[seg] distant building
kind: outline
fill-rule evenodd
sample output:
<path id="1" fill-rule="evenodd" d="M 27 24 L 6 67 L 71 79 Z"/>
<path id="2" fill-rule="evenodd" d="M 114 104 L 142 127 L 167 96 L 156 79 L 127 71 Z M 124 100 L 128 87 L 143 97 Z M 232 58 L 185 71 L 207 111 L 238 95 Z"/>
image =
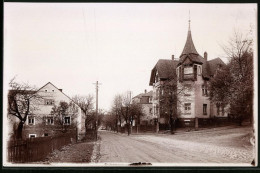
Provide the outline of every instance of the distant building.
<path id="1" fill-rule="evenodd" d="M 219 69 L 226 64 L 219 58 L 208 60 L 207 52 L 204 53 L 204 57 L 200 56 L 196 50 L 192 39 L 190 27 L 189 28 L 186 43 L 182 52 L 178 60 L 176 60 L 173 55 L 171 60 L 160 59 L 152 70 L 151 73 L 149 86 L 153 86 L 153 114 L 157 117 L 160 124 L 168 124 L 167 119 L 164 114 L 160 109 L 160 100 L 162 96 L 163 92 L 161 88 L 165 81 L 171 78 L 175 78 L 176 84 L 179 90 L 181 89 L 185 90 L 178 96 L 178 105 L 177 103 L 178 117 L 179 121 L 182 126 L 195 126 L 195 118 L 198 118 L 199 120 L 212 118 L 213 117 L 227 117 L 227 107 L 225 107 L 220 103 L 217 104 L 210 102 L 208 89 L 209 81 Z"/>
<path id="2" fill-rule="evenodd" d="M 59 89 L 51 83 L 49 82 L 37 91 L 34 92 L 42 98 L 36 103 L 37 109 L 28 116 L 23 128 L 23 138 L 50 136 L 61 133 L 60 129 L 55 122 L 55 118 L 51 113 L 53 106 L 56 105 L 58 106 L 60 102 L 66 102 L 68 103 L 73 102 L 67 95 L 62 92 L 62 89 Z M 71 129 L 75 132 L 77 131 L 77 134 L 79 138 L 85 133 L 84 117 L 80 108 L 77 104 L 74 104 L 76 109 L 78 110 L 76 115 L 69 114 L 70 112 L 66 115 L 64 115 L 63 125 L 69 126 L 73 123 L 75 124 L 75 128 Z M 15 116 L 10 116 L 12 121 L 11 120 L 11 124 L 16 122 L 17 123 L 19 122 L 18 118 L 14 117 Z"/>
<path id="3" fill-rule="evenodd" d="M 144 93 L 142 93 L 134 97 L 133 97 L 132 101 L 136 103 L 138 103 L 142 105 L 143 111 L 145 115 L 142 118 L 141 116 L 140 125 L 150 125 L 154 123 L 154 119 L 152 106 L 152 97 L 153 91 L 149 91 L 148 93 L 145 89 Z"/>

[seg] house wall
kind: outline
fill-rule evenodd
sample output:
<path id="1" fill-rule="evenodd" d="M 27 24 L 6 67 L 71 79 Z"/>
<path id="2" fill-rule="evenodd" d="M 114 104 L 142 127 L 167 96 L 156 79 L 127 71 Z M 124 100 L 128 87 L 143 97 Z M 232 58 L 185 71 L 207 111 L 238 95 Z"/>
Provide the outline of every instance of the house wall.
<path id="1" fill-rule="evenodd" d="M 153 122 L 153 118 L 156 118 L 153 116 L 153 112 L 149 110 L 152 109 L 153 109 L 153 104 L 149 103 L 147 104 L 142 104 L 142 106 L 145 116 L 141 117 L 141 123 L 142 125 L 142 121 L 146 121 L 150 124 L 152 120 Z"/>
<path id="2" fill-rule="evenodd" d="M 156 82 L 158 83 L 154 83 L 153 87 L 153 91 L 152 104 L 153 111 L 151 112 L 153 112 L 153 116 L 156 118 L 160 118 L 159 110 L 157 113 L 156 108 L 157 105 L 159 108 L 159 98 L 160 86 L 160 82 Z"/>
<path id="3" fill-rule="evenodd" d="M 202 90 L 202 85 L 206 83 L 204 82 L 208 82 L 204 80 L 203 81 L 202 75 L 197 75 L 197 82 L 196 80 L 194 85 L 195 89 L 195 117 L 202 118 L 210 118 L 211 111 L 210 108 L 210 101 L 208 96 L 203 95 Z M 207 104 L 207 113 L 205 116 L 203 113 L 203 104 Z"/>
<path id="4" fill-rule="evenodd" d="M 179 99 L 178 106 L 179 118 L 183 121 L 191 121 L 195 126 L 194 118 L 197 117 L 201 119 L 207 119 L 215 116 L 216 117 L 227 117 L 228 115 L 228 107 L 227 105 L 224 109 L 224 114 L 223 116 L 221 110 L 219 115 L 217 115 L 217 109 L 216 104 L 211 103 L 208 96 L 204 95 L 203 94 L 202 89 L 202 85 L 206 85 L 206 83 L 209 84 L 208 81 L 204 80 L 202 76 L 202 67 L 201 65 L 197 65 L 197 80 L 195 81 L 184 81 L 180 83 L 178 81 L 178 87 L 180 88 L 187 84 L 191 84 L 192 85 L 192 89 L 190 93 L 190 96 L 185 96 L 186 91 L 182 94 L 181 94 Z M 184 113 L 184 104 L 187 103 L 191 103 L 191 113 L 192 114 L 188 115 Z M 203 113 L 203 104 L 207 104 L 207 113 L 205 116 Z M 179 71 L 177 67 L 176 71 Z"/>

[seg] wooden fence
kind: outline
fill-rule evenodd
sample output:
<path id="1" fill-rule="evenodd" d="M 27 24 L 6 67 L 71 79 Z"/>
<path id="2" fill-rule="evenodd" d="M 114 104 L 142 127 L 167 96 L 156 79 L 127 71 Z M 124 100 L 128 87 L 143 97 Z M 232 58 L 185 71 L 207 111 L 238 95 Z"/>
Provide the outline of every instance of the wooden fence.
<path id="1" fill-rule="evenodd" d="M 76 140 L 76 136 L 73 132 L 73 134 L 64 134 L 56 136 L 41 137 L 35 138 L 31 138 L 24 140 L 9 141 L 8 144 L 8 148 L 7 152 L 8 156 L 8 161 L 11 162 L 16 163 L 20 163 L 33 162 L 40 161 L 46 158 L 46 156 L 56 149 L 60 149 L 62 146 L 67 145 L 71 143 Z"/>

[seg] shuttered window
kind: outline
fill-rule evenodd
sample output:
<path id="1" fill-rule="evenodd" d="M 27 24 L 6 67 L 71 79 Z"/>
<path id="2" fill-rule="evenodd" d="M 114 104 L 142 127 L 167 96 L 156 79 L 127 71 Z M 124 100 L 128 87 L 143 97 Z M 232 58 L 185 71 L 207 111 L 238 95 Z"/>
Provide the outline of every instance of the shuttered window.
<path id="1" fill-rule="evenodd" d="M 194 70 L 193 68 L 194 74 L 194 80 L 197 81 L 197 65 L 195 65 L 193 66 Z"/>

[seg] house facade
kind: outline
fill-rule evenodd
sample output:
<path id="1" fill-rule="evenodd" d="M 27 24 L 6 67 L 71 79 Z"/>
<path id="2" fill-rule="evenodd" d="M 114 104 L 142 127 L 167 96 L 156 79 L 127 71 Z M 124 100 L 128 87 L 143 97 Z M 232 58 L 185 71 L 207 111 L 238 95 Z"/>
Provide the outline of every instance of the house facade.
<path id="1" fill-rule="evenodd" d="M 223 106 L 221 103 L 212 103 L 209 99 L 209 93 L 208 88 L 210 80 L 218 70 L 221 70 L 221 67 L 225 66 L 225 63 L 219 58 L 208 60 L 207 52 L 204 52 L 204 57 L 200 56 L 195 47 L 192 39 L 190 27 L 189 28 L 186 43 L 182 52 L 177 61 L 173 55 L 171 60 L 160 59 L 152 70 L 150 78 L 150 86 L 153 86 L 153 114 L 157 117 L 160 124 L 165 124 L 169 123 L 169 119 L 163 116 L 164 113 L 160 110 L 161 99 L 163 95 L 162 87 L 166 81 L 170 79 L 174 81 L 177 88 L 175 92 L 177 93 L 176 110 L 177 108 L 177 116 L 179 120 L 179 124 L 182 126 L 189 126 L 193 127 L 199 124 L 194 121 L 208 120 L 207 119 L 215 117 L 227 117 L 228 108 Z"/>
<path id="2" fill-rule="evenodd" d="M 141 104 L 143 110 L 144 116 L 141 117 L 140 121 L 140 125 L 153 125 L 154 123 L 154 116 L 152 110 L 153 112 L 152 103 L 153 91 L 146 92 L 148 91 L 146 90 L 142 93 L 134 97 L 133 97 L 132 101 L 136 103 Z"/>
<path id="3" fill-rule="evenodd" d="M 23 128 L 23 138 L 41 137 L 46 136 L 52 136 L 61 133 L 65 130 L 76 132 L 79 139 L 84 136 L 85 130 L 84 117 L 82 112 L 79 106 L 72 101 L 66 94 L 62 92 L 62 90 L 53 85 L 53 84 L 49 82 L 34 93 L 40 98 L 32 103 L 36 109 L 29 114 Z M 54 115 L 52 111 L 54 105 L 59 106 L 60 102 L 65 102 L 69 104 L 73 105 L 73 111 L 70 107 L 66 114 L 62 115 L 62 119 L 57 120 L 57 116 Z M 19 121 L 16 117 L 15 120 L 17 122 Z"/>

